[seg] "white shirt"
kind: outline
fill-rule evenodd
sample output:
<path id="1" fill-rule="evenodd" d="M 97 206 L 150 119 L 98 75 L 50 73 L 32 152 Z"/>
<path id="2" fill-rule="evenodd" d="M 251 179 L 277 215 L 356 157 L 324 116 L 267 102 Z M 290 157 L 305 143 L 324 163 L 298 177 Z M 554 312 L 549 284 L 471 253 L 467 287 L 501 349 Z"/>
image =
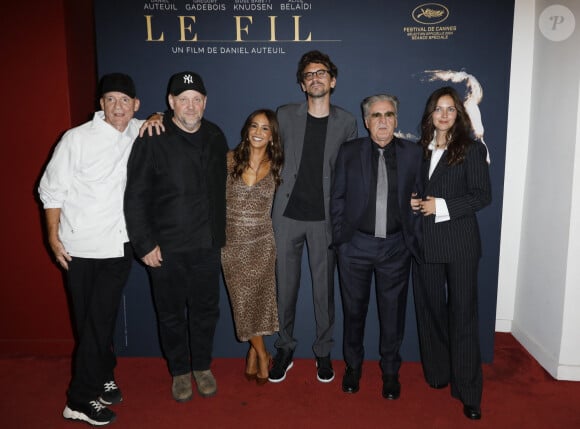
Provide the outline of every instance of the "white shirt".
<path id="1" fill-rule="evenodd" d="M 40 181 L 39 194 L 45 208 L 60 208 L 59 238 L 67 251 L 72 256 L 98 259 L 116 257 L 122 257 L 124 253 L 124 243 L 128 241 L 128 237 L 123 212 L 123 201 L 126 182 L 126 173 L 127 161 L 134 141 L 138 134 L 142 120 L 132 119 L 123 133 L 104 121 L 104 113 L 98 110 L 91 121 L 85 123 L 66 132 L 56 147 L 53 155 Z"/>
<path id="2" fill-rule="evenodd" d="M 430 179 L 436 167 L 444 153 L 446 149 L 444 148 L 437 148 L 436 143 L 436 138 L 435 136 L 427 148 L 432 151 L 430 162 L 429 175 Z M 443 198 L 435 198 L 435 203 L 436 207 L 435 212 L 435 223 L 443 222 L 451 220 L 446 202 Z"/>

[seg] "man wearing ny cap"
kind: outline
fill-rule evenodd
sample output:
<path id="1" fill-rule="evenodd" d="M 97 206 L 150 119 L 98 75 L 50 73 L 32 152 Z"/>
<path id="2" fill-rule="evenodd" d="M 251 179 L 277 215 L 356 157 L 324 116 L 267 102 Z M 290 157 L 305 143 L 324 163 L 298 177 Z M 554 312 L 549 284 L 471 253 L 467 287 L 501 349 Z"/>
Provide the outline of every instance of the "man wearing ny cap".
<path id="1" fill-rule="evenodd" d="M 95 112 L 92 120 L 66 132 L 58 144 L 40 182 L 39 194 L 45 210 L 49 245 L 58 263 L 64 270 L 77 343 L 71 382 L 67 394 L 67 404 L 62 414 L 67 419 L 85 421 L 93 425 L 105 425 L 115 420 L 115 414 L 105 406 L 121 402 L 122 396 L 114 380 L 115 356 L 112 349 L 112 338 L 122 291 L 129 274 L 133 254 L 129 243 L 123 212 L 123 197 L 125 188 L 127 159 L 142 122 L 132 117 L 139 107 L 134 82 L 127 74 L 113 73 L 102 77 L 99 83 L 98 96 L 102 110 Z"/>
<path id="2" fill-rule="evenodd" d="M 169 82 L 167 99 L 170 109 L 162 118 L 166 133 L 137 139 L 129 159 L 125 203 L 125 213 L 129 236 L 136 254 L 147 267 L 150 277 L 159 326 L 160 342 L 172 378 L 172 396 L 178 402 L 188 401 L 192 396 L 192 372 L 201 396 L 210 396 L 216 393 L 216 383 L 210 369 L 214 333 L 219 314 L 220 249 L 225 244 L 225 196 L 227 143 L 224 135 L 218 126 L 203 118 L 207 99 L 205 86 L 200 76 L 193 72 L 185 71 L 173 75 Z"/>

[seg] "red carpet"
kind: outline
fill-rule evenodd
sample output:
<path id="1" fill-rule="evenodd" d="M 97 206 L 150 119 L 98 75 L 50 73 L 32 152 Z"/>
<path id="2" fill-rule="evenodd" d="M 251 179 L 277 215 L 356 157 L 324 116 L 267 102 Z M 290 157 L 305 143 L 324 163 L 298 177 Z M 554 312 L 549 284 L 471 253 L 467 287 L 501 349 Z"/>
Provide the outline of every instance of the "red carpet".
<path id="1" fill-rule="evenodd" d="M 337 375 L 333 383 L 323 384 L 316 381 L 314 360 L 298 359 L 283 383 L 258 386 L 243 377 L 244 363 L 242 359 L 216 359 L 212 367 L 218 382 L 218 394 L 212 398 L 194 397 L 192 401 L 182 404 L 172 401 L 170 393 L 170 377 L 162 358 L 120 358 L 117 371 L 117 381 L 124 393 L 124 403 L 113 407 L 119 417 L 110 427 L 147 429 L 152 428 L 323 428 L 376 428 L 381 427 L 401 429 L 418 428 L 523 428 L 527 429 L 580 428 L 580 383 L 553 380 L 509 334 L 496 334 L 494 364 L 484 366 L 484 397 L 482 405 L 482 421 L 469 421 L 463 416 L 461 404 L 450 396 L 449 389 L 431 390 L 423 380 L 419 363 L 404 363 L 401 372 L 402 391 L 400 400 L 388 401 L 381 397 L 381 381 L 378 363 L 370 360 L 365 363 L 359 392 L 351 396 L 341 392 L 341 378 L 345 367 L 342 361 L 333 361 Z M 70 369 L 70 358 L 1 358 L 0 362 L 1 404 L 1 428 L 62 428 L 89 427 L 84 424 L 65 421 L 61 416 Z"/>

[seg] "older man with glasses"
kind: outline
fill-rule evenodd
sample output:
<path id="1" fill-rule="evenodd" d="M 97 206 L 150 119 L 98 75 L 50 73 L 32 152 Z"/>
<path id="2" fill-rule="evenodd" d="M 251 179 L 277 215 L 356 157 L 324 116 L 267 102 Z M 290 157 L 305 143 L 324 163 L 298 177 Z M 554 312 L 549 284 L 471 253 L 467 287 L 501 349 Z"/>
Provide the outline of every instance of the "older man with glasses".
<path id="1" fill-rule="evenodd" d="M 342 145 L 337 158 L 330 203 L 334 242 L 337 252 L 343 302 L 344 327 L 343 346 L 346 369 L 341 387 L 345 393 L 357 393 L 359 387 L 364 357 L 363 339 L 373 273 L 375 278 L 376 299 L 379 314 L 381 367 L 383 381 L 382 396 L 393 401 L 400 396 L 401 387 L 398 374 L 401 363 L 399 349 L 403 340 L 408 286 L 412 257 L 419 259 L 420 216 L 416 216 L 409 205 L 412 193 L 421 194 L 422 188 L 420 174 L 422 151 L 419 145 L 396 137 L 394 133 L 397 125 L 398 99 L 385 93 L 365 98 L 362 103 L 365 125 L 370 135 Z"/>

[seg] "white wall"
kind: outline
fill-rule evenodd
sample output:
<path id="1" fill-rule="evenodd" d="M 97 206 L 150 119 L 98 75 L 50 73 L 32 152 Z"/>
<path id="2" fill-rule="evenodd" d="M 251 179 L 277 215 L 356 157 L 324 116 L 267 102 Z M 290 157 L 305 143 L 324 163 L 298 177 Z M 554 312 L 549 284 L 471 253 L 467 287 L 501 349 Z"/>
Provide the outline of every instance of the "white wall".
<path id="1" fill-rule="evenodd" d="M 577 28 L 567 40 L 556 42 L 547 39 L 539 30 L 538 19 L 541 13 L 554 2 L 543 0 L 516 0 L 513 47 L 505 181 L 498 289 L 498 298 L 496 330 L 511 332 L 551 375 L 560 379 L 580 380 L 580 311 L 576 310 L 580 304 L 580 152 L 575 150 L 579 143 L 580 69 L 580 33 Z M 561 0 L 556 3 L 568 7 L 576 17 L 576 24 L 580 26 L 580 2 L 573 0 Z"/>
<path id="2" fill-rule="evenodd" d="M 498 282 L 498 292 L 496 316 L 496 330 L 502 332 L 511 332 L 514 313 L 521 234 L 521 223 L 522 218 L 530 126 L 531 97 L 535 17 L 534 1 L 529 0 L 515 0 L 515 6 L 510 87 L 507 136 L 502 225 Z"/>

